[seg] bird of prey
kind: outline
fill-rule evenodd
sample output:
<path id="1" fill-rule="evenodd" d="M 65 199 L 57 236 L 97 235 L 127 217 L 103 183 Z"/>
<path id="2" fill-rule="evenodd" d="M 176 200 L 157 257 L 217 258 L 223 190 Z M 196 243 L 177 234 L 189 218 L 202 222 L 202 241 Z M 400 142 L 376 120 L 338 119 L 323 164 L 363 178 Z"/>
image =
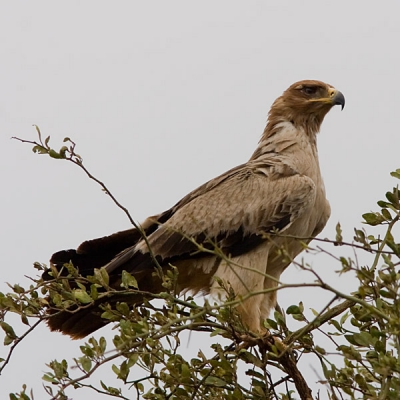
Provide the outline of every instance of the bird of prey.
<path id="1" fill-rule="evenodd" d="M 253 332 L 262 331 L 262 322 L 277 303 L 276 290 L 280 276 L 293 259 L 304 249 L 304 241 L 309 241 L 322 231 L 330 215 L 330 207 L 326 197 L 318 159 L 316 136 L 327 113 L 335 104 L 344 107 L 345 101 L 343 94 L 330 85 L 316 80 L 305 80 L 293 84 L 273 103 L 269 112 L 267 124 L 257 147 L 249 161 L 230 170 L 194 190 L 165 212 L 148 218 L 142 223 L 142 233 L 134 228 L 105 237 L 84 242 L 75 250 L 66 250 L 55 253 L 50 260 L 54 270 L 61 271 L 65 263 L 72 262 L 82 276 L 93 275 L 94 269 L 104 267 L 109 274 L 111 287 L 121 290 L 121 276 L 124 269 L 137 279 L 139 290 L 155 293 L 163 291 L 160 278 L 155 274 L 155 261 L 165 269 L 175 266 L 178 271 L 177 292 L 211 293 L 216 296 L 221 288 L 217 278 L 231 288 L 241 301 L 238 310 L 244 324 Z M 104 326 L 108 321 L 101 318 L 101 304 L 96 303 L 86 308 L 61 311 L 50 315 L 47 322 L 51 330 L 56 330 L 75 338 L 81 338 Z M 138 305 L 144 298 L 134 294 L 130 297 L 114 296 L 102 301 L 112 304 L 122 301 Z M 247 296 L 253 292 L 262 293 L 254 296 Z M 285 252 L 276 250 L 284 247 Z M 211 251 L 217 247 L 219 251 Z"/>

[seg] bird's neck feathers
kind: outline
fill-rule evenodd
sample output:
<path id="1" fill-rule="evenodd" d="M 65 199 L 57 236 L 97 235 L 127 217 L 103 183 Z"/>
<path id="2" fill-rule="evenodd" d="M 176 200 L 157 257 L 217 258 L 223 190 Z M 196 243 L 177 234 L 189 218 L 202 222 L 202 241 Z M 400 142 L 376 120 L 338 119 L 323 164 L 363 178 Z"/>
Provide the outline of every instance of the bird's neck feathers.
<path id="1" fill-rule="evenodd" d="M 301 126 L 297 126 L 290 120 L 281 117 L 279 118 L 269 119 L 269 120 L 257 147 L 250 160 L 263 159 L 265 156 L 269 159 L 272 155 L 282 157 L 291 157 L 291 154 L 299 150 L 303 151 L 307 148 L 314 157 L 317 158 L 317 146 L 316 133 L 312 133 Z"/>
<path id="2" fill-rule="evenodd" d="M 279 130 L 282 123 L 289 122 L 297 129 L 305 132 L 314 143 L 316 139 L 316 135 L 320 130 L 321 125 L 327 112 L 329 111 L 330 107 L 311 111 L 309 108 L 309 104 L 305 103 L 294 103 L 284 96 L 282 96 L 276 99 L 271 108 L 269 113 L 267 125 L 264 131 L 262 139 L 275 134 L 277 130 Z"/>
<path id="3" fill-rule="evenodd" d="M 281 153 L 287 150 L 292 151 L 295 144 L 302 143 L 302 146 L 306 145 L 311 147 L 313 153 L 317 155 L 316 141 L 316 136 L 319 131 L 324 118 L 329 109 L 318 110 L 318 112 L 311 112 L 307 105 L 299 104 L 295 107 L 281 95 L 273 104 L 269 113 L 268 121 L 258 146 L 251 159 L 256 159 L 268 153 Z"/>

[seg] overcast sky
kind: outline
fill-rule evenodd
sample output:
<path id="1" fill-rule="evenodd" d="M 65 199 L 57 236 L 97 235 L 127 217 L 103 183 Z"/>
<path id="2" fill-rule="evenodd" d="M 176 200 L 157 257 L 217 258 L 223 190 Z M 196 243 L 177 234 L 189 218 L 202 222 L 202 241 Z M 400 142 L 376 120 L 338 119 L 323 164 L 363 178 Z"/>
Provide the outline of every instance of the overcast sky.
<path id="1" fill-rule="evenodd" d="M 9 139 L 12 135 L 36 140 L 33 123 L 40 127 L 44 136 L 51 135 L 51 142 L 57 149 L 66 135 L 75 140 L 88 168 L 108 185 L 137 221 L 170 207 L 190 190 L 250 157 L 264 128 L 270 104 L 293 82 L 304 79 L 320 79 L 343 91 L 347 105 L 343 112 L 337 107 L 327 115 L 318 140 L 321 166 L 332 211 L 331 219 L 321 236 L 333 238 L 336 222 L 341 221 L 346 238 L 351 240 L 353 226 L 361 226 L 361 214 L 374 208 L 377 201 L 395 182 L 388 172 L 400 167 L 398 122 L 400 106 L 400 3 L 396 1 L 273 2 L 269 1 L 151 1 L 108 1 L 61 1 L 5 2 L 0 7 L 0 133 L 2 154 L 0 174 L 2 193 L 0 198 L 2 263 L 0 291 L 8 291 L 5 282 L 27 284 L 24 275 L 34 276 L 33 261 L 47 262 L 53 251 L 77 246 L 81 241 L 129 228 L 129 221 L 96 186 L 71 164 L 32 154 L 31 147 Z M 34 388 L 37 398 L 44 398 L 40 379 L 50 359 L 79 357 L 78 343 L 56 333 L 50 333 L 44 325 L 17 347 L 12 361 L 0 378 L 2 395 L 19 390 L 23 382 Z M 279 300 L 284 306 L 303 300 L 307 308 L 321 306 L 330 296 L 308 290 L 281 292 Z M 339 288 L 351 291 L 351 283 L 335 275 L 336 265 L 328 259 L 307 257 L 319 273 Z M 311 277 L 291 266 L 281 277 L 284 282 L 310 281 Z M 69 393 L 75 399 L 86 399 L 84 392 Z M 106 328 L 95 335 L 105 334 L 111 342 L 112 332 Z M 187 345 L 196 353 L 198 343 Z M 0 348 L 0 357 L 4 357 L 7 349 Z M 28 354 L 29 364 L 21 361 Z"/>

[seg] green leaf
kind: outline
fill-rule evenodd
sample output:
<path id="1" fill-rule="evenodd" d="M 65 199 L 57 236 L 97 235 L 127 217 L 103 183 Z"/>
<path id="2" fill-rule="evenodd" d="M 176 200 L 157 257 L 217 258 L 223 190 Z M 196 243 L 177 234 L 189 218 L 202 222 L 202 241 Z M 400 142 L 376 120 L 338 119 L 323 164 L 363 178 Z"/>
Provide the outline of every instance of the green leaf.
<path id="1" fill-rule="evenodd" d="M 106 350 L 107 344 L 106 339 L 104 337 L 100 337 L 99 344 L 101 352 L 101 355 L 104 354 L 105 350 Z"/>
<path id="2" fill-rule="evenodd" d="M 340 223 L 338 222 L 336 226 L 336 242 L 341 243 L 343 242 L 342 231 Z"/>
<path id="3" fill-rule="evenodd" d="M 222 335 L 225 331 L 226 330 L 219 329 L 215 329 L 211 332 L 210 337 L 212 337 Z"/>
<path id="4" fill-rule="evenodd" d="M 387 221 L 391 221 L 392 220 L 392 216 L 390 212 L 386 209 L 382 209 L 381 212 L 383 216 Z"/>
<path id="5" fill-rule="evenodd" d="M 367 347 L 373 345 L 374 340 L 370 334 L 371 333 L 365 332 L 364 331 L 362 332 L 353 334 L 353 338 L 356 343 L 356 344 Z"/>
<path id="6" fill-rule="evenodd" d="M 40 141 L 42 141 L 41 138 L 41 132 L 39 127 L 35 124 L 32 125 L 34 126 L 36 130 Z"/>
<path id="7" fill-rule="evenodd" d="M 133 353 L 129 356 L 128 363 L 128 367 L 130 368 L 137 363 L 138 359 L 139 359 L 139 355 L 137 353 Z"/>
<path id="8" fill-rule="evenodd" d="M 6 335 L 3 342 L 4 346 L 7 346 L 14 342 L 15 339 L 11 338 L 10 336 Z"/>
<path id="9" fill-rule="evenodd" d="M 340 325 L 343 325 L 345 323 L 349 316 L 349 312 L 346 312 L 340 319 Z"/>
<path id="10" fill-rule="evenodd" d="M 97 271 L 100 278 L 100 281 L 102 285 L 107 286 L 109 285 L 109 276 L 107 272 L 104 267 L 103 267 L 99 269 L 95 269 L 95 276 Z"/>
<path id="11" fill-rule="evenodd" d="M 90 358 L 88 357 L 80 357 L 79 359 L 79 363 L 85 372 L 89 372 L 90 371 L 92 366 L 92 362 Z"/>
<path id="12" fill-rule="evenodd" d="M 127 271 L 123 270 L 122 273 L 122 278 L 121 287 L 123 287 L 127 289 L 130 287 L 132 287 L 136 289 L 138 288 L 138 284 L 136 279 L 130 274 Z"/>
<path id="13" fill-rule="evenodd" d="M 66 153 L 68 150 L 69 149 L 65 146 L 62 146 L 59 151 L 60 157 L 61 158 L 65 159 L 66 157 Z"/>
<path id="14" fill-rule="evenodd" d="M 30 326 L 27 316 L 23 314 L 22 316 L 21 314 L 21 319 L 22 323 L 24 323 L 26 325 Z"/>
<path id="15" fill-rule="evenodd" d="M 388 202 L 381 200 L 376 203 L 382 208 L 386 208 L 388 207 L 390 203 L 386 203 Z"/>
<path id="16" fill-rule="evenodd" d="M 92 284 L 90 287 L 90 295 L 93 300 L 97 300 L 99 296 L 97 288 L 95 284 Z"/>
<path id="17" fill-rule="evenodd" d="M 68 365 L 65 359 L 60 362 L 59 362 L 56 360 L 50 362 L 50 366 L 53 370 L 56 378 L 58 379 L 65 378 L 67 375 L 68 377 L 67 371 Z"/>
<path id="18" fill-rule="evenodd" d="M 120 374 L 120 369 L 114 364 L 112 366 L 112 370 L 117 376 L 118 378 Z"/>
<path id="19" fill-rule="evenodd" d="M 139 382 L 140 383 L 136 383 L 134 384 L 136 388 L 139 392 L 143 392 L 144 390 L 144 386 L 143 384 Z"/>
<path id="20" fill-rule="evenodd" d="M 334 319 L 331 320 L 327 323 L 331 325 L 332 325 L 340 332 L 342 332 L 343 331 L 341 326 L 340 326 L 339 322 L 338 322 Z"/>
<path id="21" fill-rule="evenodd" d="M 398 191 L 396 187 L 395 189 L 394 187 L 393 192 L 388 192 L 386 193 L 386 197 L 391 204 L 398 208 L 399 204 L 399 200 Z"/>
<path id="22" fill-rule="evenodd" d="M 181 367 L 181 376 L 184 378 L 190 378 L 191 372 L 189 366 L 185 363 L 183 363 Z"/>
<path id="23" fill-rule="evenodd" d="M 362 215 L 362 216 L 367 224 L 374 226 L 381 224 L 384 220 L 383 216 L 378 213 L 366 213 Z"/>
<path id="24" fill-rule="evenodd" d="M 304 321 L 306 320 L 303 314 L 292 314 L 292 318 L 298 321 Z"/>
<path id="25" fill-rule="evenodd" d="M 274 313 L 274 317 L 277 323 L 281 326 L 286 327 L 286 323 L 284 317 L 280 312 L 276 311 Z"/>
<path id="26" fill-rule="evenodd" d="M 42 380 L 55 384 L 58 384 L 58 380 L 56 379 L 55 379 L 54 375 L 50 374 L 45 374 L 42 376 Z"/>
<path id="27" fill-rule="evenodd" d="M 253 370 L 248 370 L 244 373 L 248 376 L 252 376 L 260 379 L 260 380 L 264 379 L 264 375 L 257 371 Z"/>
<path id="28" fill-rule="evenodd" d="M 250 352 L 244 349 L 241 349 L 239 352 L 239 357 L 247 363 L 252 364 L 258 367 L 261 367 L 262 365 L 262 361 Z"/>
<path id="29" fill-rule="evenodd" d="M 25 292 L 25 289 L 19 285 L 17 284 L 16 283 L 13 287 L 13 291 L 16 293 L 21 294 Z"/>
<path id="30" fill-rule="evenodd" d="M 302 312 L 299 306 L 295 305 L 292 305 L 288 307 L 286 311 L 287 314 L 301 314 Z"/>
<path id="31" fill-rule="evenodd" d="M 122 303 L 118 303 L 116 306 L 117 311 L 118 311 L 123 315 L 126 317 L 128 317 L 130 312 L 130 309 L 127 303 L 123 302 Z"/>
<path id="32" fill-rule="evenodd" d="M 109 386 L 108 389 L 108 391 L 111 395 L 120 397 L 121 392 L 120 389 L 119 389 Z"/>
<path id="33" fill-rule="evenodd" d="M 365 390 L 367 387 L 366 381 L 365 381 L 364 377 L 360 374 L 356 374 L 355 376 L 355 380 L 356 382 L 360 387 L 361 388 Z"/>
<path id="34" fill-rule="evenodd" d="M 85 290 L 79 289 L 74 289 L 74 291 L 73 291 L 75 299 L 79 301 L 79 302 L 83 304 L 87 304 L 92 302 L 92 298 L 90 296 Z"/>
<path id="35" fill-rule="evenodd" d="M 359 352 L 352 346 L 346 346 L 342 345 L 338 347 L 338 350 L 342 352 L 344 356 L 348 358 L 350 360 L 356 360 L 358 361 L 362 359 L 360 352 Z"/>
<path id="36" fill-rule="evenodd" d="M 48 152 L 48 150 L 44 147 L 40 145 L 35 145 L 32 149 L 33 152 L 39 154 L 47 154 Z"/>
<path id="37" fill-rule="evenodd" d="M 7 323 L 3 321 L 0 323 L 1 328 L 5 331 L 6 335 L 12 339 L 16 339 L 17 337 L 17 336 L 14 331 L 12 327 Z"/>
<path id="38" fill-rule="evenodd" d="M 310 308 L 311 311 L 315 317 L 317 317 L 321 314 L 315 310 L 316 309 Z"/>
<path id="39" fill-rule="evenodd" d="M 391 176 L 396 178 L 399 179 L 400 179 L 400 169 L 395 169 L 397 170 L 390 173 Z"/>
<path id="40" fill-rule="evenodd" d="M 358 345 L 358 344 L 355 340 L 353 334 L 349 335 L 351 334 L 347 335 L 344 335 L 345 339 L 350 343 L 354 345 Z"/>
<path id="41" fill-rule="evenodd" d="M 92 348 L 88 345 L 84 345 L 86 346 L 80 346 L 80 349 L 83 354 L 89 357 L 93 357 L 94 355 L 94 353 L 93 348 Z"/>
<path id="42" fill-rule="evenodd" d="M 48 152 L 49 156 L 56 159 L 61 159 L 66 158 L 61 155 L 61 154 L 57 152 L 53 149 L 49 149 Z"/>
<path id="43" fill-rule="evenodd" d="M 217 377 L 213 376 L 208 376 L 205 380 L 205 384 L 209 386 L 212 386 L 223 387 L 227 385 L 227 383 L 223 380 Z"/>
<path id="44" fill-rule="evenodd" d="M 382 297 L 387 298 L 394 299 L 398 296 L 397 295 L 396 293 L 387 291 L 388 290 L 381 289 L 380 291 L 379 289 L 379 293 Z"/>
<path id="45" fill-rule="evenodd" d="M 120 316 L 116 315 L 117 314 L 110 310 L 107 310 L 101 314 L 101 318 L 106 319 L 113 321 L 118 321 L 120 320 Z"/>
<path id="46" fill-rule="evenodd" d="M 376 352 L 383 353 L 387 352 L 386 351 L 386 347 L 384 342 L 379 340 L 375 343 L 374 349 L 375 347 Z"/>
<path id="47" fill-rule="evenodd" d="M 264 320 L 264 326 L 269 329 L 272 329 L 270 328 L 277 330 L 278 328 L 278 324 L 274 320 L 267 318 L 269 319 Z"/>

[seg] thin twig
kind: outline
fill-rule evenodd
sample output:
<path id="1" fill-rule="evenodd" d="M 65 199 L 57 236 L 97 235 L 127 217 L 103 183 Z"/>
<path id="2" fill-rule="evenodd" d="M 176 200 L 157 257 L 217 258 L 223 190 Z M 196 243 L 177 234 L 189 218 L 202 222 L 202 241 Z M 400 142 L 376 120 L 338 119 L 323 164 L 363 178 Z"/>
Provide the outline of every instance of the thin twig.
<path id="1" fill-rule="evenodd" d="M 42 322 L 42 319 L 40 319 L 34 323 L 28 330 L 24 332 L 24 334 L 16 339 L 10 349 L 8 354 L 6 358 L 3 362 L 3 364 L 0 368 L 0 376 L 3 371 L 10 360 L 13 352 L 19 343 L 29 334 Z"/>
<path id="2" fill-rule="evenodd" d="M 330 309 L 323 314 L 318 315 L 316 318 L 304 327 L 296 331 L 291 334 L 284 340 L 285 344 L 289 345 L 299 338 L 303 336 L 320 327 L 327 322 L 328 322 L 348 309 L 353 306 L 355 302 L 351 300 L 346 300 L 338 305 Z"/>

